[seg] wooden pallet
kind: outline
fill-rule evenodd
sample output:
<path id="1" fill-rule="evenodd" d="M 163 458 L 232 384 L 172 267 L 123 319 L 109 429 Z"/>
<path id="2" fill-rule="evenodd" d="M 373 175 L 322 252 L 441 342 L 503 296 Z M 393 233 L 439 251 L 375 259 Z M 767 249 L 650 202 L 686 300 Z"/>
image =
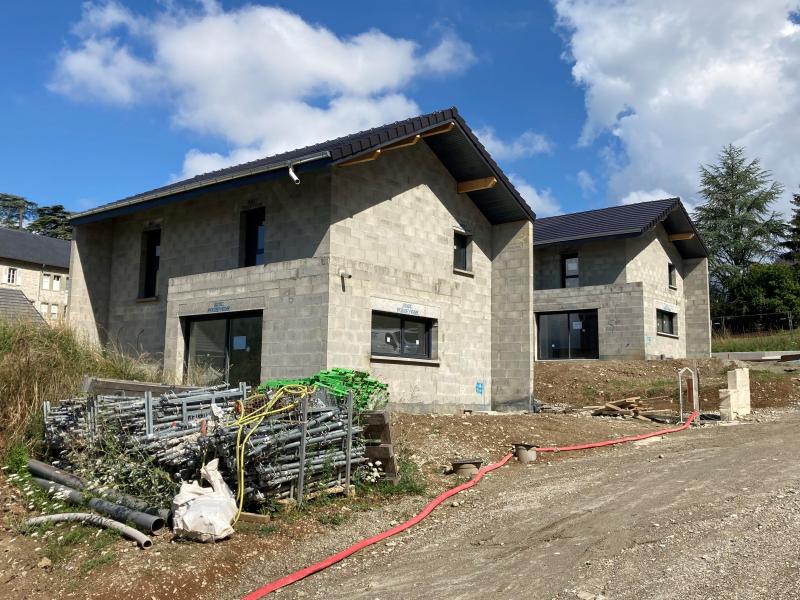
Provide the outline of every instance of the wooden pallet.
<path id="1" fill-rule="evenodd" d="M 363 434 L 366 441 L 365 453 L 370 462 L 380 461 L 383 472 L 382 479 L 395 484 L 399 482 L 399 476 L 396 457 L 394 451 L 391 438 L 390 420 L 388 409 L 381 411 L 366 411 L 361 413 L 361 422 L 364 428 Z"/>

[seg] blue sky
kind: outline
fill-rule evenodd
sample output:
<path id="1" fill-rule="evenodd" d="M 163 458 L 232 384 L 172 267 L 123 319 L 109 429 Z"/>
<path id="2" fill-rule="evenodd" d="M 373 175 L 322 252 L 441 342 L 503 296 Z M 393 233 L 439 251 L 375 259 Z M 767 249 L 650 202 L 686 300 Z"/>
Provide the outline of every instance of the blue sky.
<path id="1" fill-rule="evenodd" d="M 442 1 L 383 3 L 288 2 L 256 5 L 234 2 L 131 2 L 50 2 L 4 3 L 0 10 L 0 72 L 5 88 L 0 100 L 0 190 L 79 210 L 158 186 L 176 178 L 401 117 L 456 105 L 540 214 L 586 209 L 667 195 L 680 195 L 690 204 L 696 201 L 697 165 L 712 160 L 724 142 L 741 143 L 791 189 L 800 184 L 800 166 L 796 152 L 800 41 L 789 15 L 798 3 L 770 0 L 755 8 L 716 10 L 677 0 L 667 13 L 660 3 L 577 0 L 490 3 Z M 249 65 L 249 52 L 266 57 Z"/>

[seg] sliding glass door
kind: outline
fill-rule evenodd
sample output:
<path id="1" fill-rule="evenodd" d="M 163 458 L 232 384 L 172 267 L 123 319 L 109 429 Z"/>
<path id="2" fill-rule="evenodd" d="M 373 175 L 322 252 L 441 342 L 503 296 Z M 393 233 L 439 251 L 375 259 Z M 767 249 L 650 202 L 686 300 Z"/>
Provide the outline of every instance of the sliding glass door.
<path id="1" fill-rule="evenodd" d="M 262 316 L 259 312 L 258 313 L 233 314 L 222 317 L 195 317 L 187 320 L 188 341 L 186 355 L 187 382 L 202 382 L 208 384 L 226 382 L 233 385 L 243 382 L 254 384 L 260 383 Z"/>
<path id="2" fill-rule="evenodd" d="M 583 359 L 599 359 L 598 319 L 596 310 L 584 311 L 537 314 L 538 360 Z"/>

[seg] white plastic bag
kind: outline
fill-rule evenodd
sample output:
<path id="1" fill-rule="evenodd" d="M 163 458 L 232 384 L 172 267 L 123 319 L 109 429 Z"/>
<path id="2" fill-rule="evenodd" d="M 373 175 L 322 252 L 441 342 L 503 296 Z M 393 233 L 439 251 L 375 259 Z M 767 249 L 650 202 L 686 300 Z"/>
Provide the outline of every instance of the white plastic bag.
<path id="1" fill-rule="evenodd" d="M 218 459 L 214 459 L 201 469 L 201 477 L 211 484 L 211 488 L 203 487 L 198 482 L 183 483 L 178 493 L 173 500 L 173 530 L 175 534 L 202 542 L 219 541 L 228 537 L 234 532 L 232 525 L 237 512 L 237 505 L 233 494 L 223 479 L 218 469 Z"/>

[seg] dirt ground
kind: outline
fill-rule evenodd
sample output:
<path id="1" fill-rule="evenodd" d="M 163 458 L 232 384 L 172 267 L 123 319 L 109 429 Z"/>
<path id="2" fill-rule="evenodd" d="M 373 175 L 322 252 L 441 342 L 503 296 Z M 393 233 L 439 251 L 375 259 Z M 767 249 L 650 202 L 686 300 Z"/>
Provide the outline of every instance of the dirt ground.
<path id="1" fill-rule="evenodd" d="M 596 404 L 631 396 L 646 398 L 657 397 L 651 404 L 657 408 L 676 407 L 678 399 L 677 373 L 683 366 L 699 369 L 701 410 L 714 410 L 719 408 L 718 390 L 727 387 L 727 371 L 736 366 L 745 366 L 751 369 L 751 404 L 753 408 L 789 406 L 800 400 L 800 383 L 794 379 L 800 377 L 800 366 L 795 363 L 753 362 L 747 363 L 710 358 L 706 359 L 638 361 L 573 361 L 537 362 L 535 369 L 535 396 L 538 401 L 550 404 L 564 404 L 576 407 Z"/>
<path id="2" fill-rule="evenodd" d="M 365 551 L 302 584 L 282 591 L 282 597 L 329 597 L 418 598 L 421 584 L 437 598 L 510 597 L 575 598 L 574 590 L 616 598 L 672 597 L 636 582 L 635 573 L 646 573 L 645 582 L 663 583 L 687 569 L 710 574 L 723 563 L 698 558 L 691 546 L 710 538 L 706 554 L 732 560 L 724 535 L 749 540 L 746 552 L 757 558 L 779 549 L 787 562 L 796 566 L 798 551 L 776 546 L 766 533 L 784 531 L 787 539 L 800 533 L 790 514 L 798 477 L 800 398 L 790 367 L 773 366 L 773 373 L 759 366 L 752 378 L 754 404 L 794 408 L 762 409 L 745 425 L 704 428 L 650 445 L 543 456 L 533 467 L 504 467 L 459 499 L 464 505 L 442 507 L 412 532 Z M 56 540 L 77 533 L 68 526 L 55 529 L 47 538 L 20 535 L 16 526 L 28 513 L 26 495 L 0 475 L 0 598 L 106 598 L 137 597 L 146 599 L 233 598 L 415 514 L 431 498 L 457 482 L 443 472 L 453 458 L 469 456 L 492 462 L 504 455 L 515 441 L 548 446 L 604 439 L 661 428 L 642 421 L 594 417 L 577 410 L 566 414 L 438 416 L 394 415 L 392 426 L 396 449 L 428 482 L 423 495 L 364 496 L 351 500 L 339 499 L 276 518 L 268 525 L 241 524 L 234 538 L 212 546 L 177 541 L 168 534 L 155 537 L 152 550 L 142 551 L 120 538 L 96 538 L 93 531 L 62 552 Z M 632 365 L 593 362 L 594 370 L 579 364 L 563 365 L 559 377 L 549 365 L 537 366 L 537 398 L 582 406 L 599 390 L 613 399 L 632 395 L 655 396 L 638 390 L 664 390 L 678 363 L 659 361 Z M 704 391 L 724 384 L 722 364 L 712 361 L 700 365 Z M 644 590 L 638 595 L 614 588 L 616 573 L 629 573 L 631 589 Z M 779 580 L 783 573 L 768 561 L 749 567 Z M 550 381 L 560 382 L 561 394 L 542 397 Z M 709 595 L 696 597 L 767 598 L 755 592 L 739 596 Z M 723 518 L 718 511 L 732 506 L 737 517 Z M 738 487 L 738 492 L 729 499 L 723 492 Z M 723 568 L 732 573 L 742 562 L 729 565 Z M 55 556 L 50 566 L 41 560 L 45 556 Z M 718 532 L 715 523 L 727 524 Z"/>

